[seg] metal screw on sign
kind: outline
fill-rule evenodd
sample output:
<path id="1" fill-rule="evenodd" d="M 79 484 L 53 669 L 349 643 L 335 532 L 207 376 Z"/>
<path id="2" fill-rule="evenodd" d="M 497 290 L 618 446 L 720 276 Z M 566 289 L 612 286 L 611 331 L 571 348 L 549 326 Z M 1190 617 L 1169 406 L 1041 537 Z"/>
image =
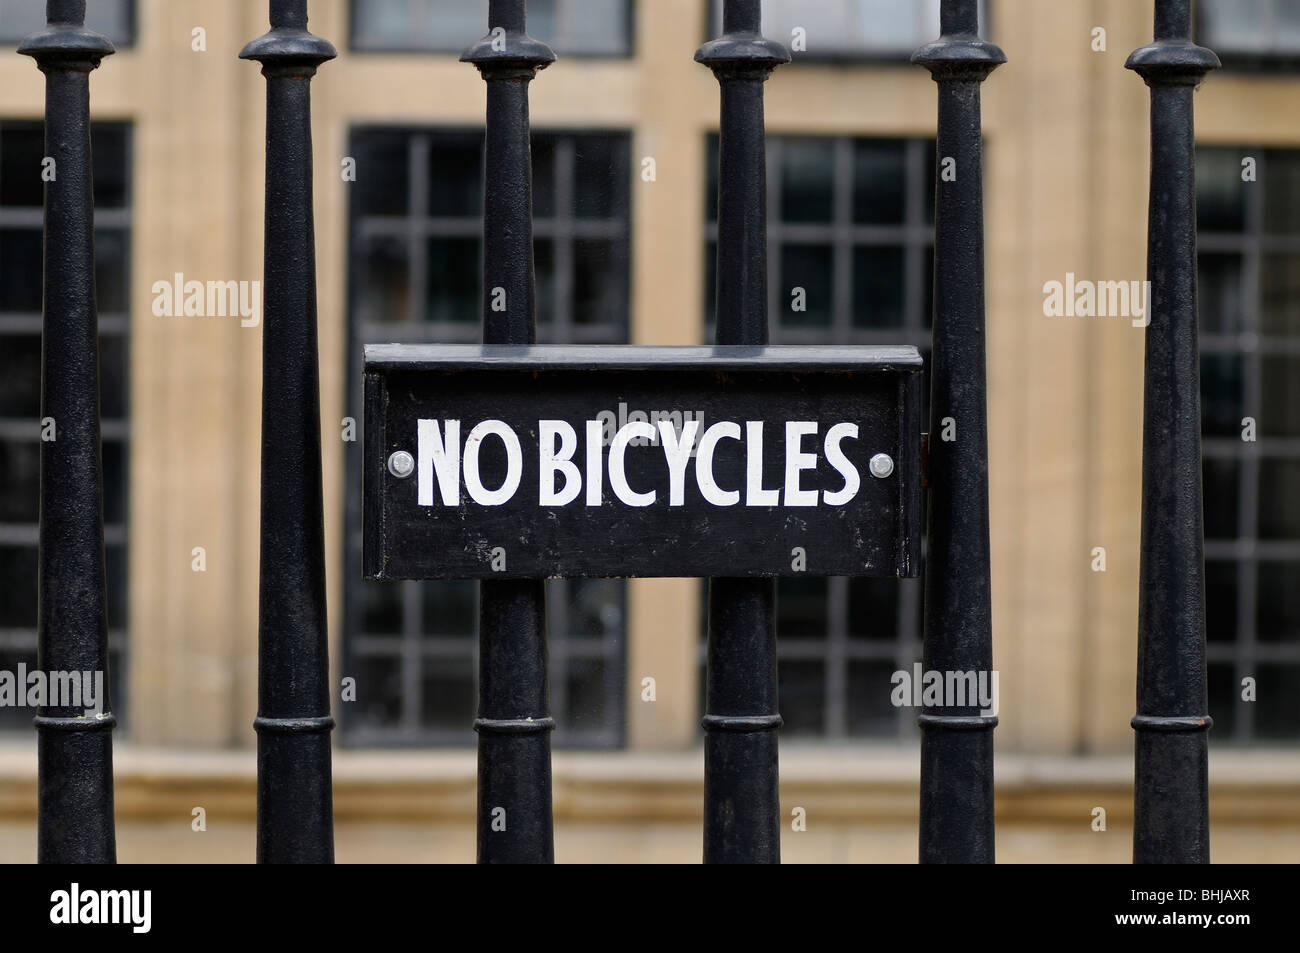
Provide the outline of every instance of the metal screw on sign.
<path id="1" fill-rule="evenodd" d="M 405 479 L 413 473 L 415 468 L 415 461 L 410 453 L 400 449 L 389 456 L 387 464 L 389 472 L 394 476 L 400 479 Z"/>

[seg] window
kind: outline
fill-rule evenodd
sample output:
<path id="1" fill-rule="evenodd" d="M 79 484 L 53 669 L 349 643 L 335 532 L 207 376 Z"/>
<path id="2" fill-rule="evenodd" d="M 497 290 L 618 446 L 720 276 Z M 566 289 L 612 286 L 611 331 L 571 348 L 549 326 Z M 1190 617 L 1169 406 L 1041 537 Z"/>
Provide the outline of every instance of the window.
<path id="1" fill-rule="evenodd" d="M 1294 68 L 1300 65 L 1300 3 L 1295 0 L 1197 0 L 1195 21 L 1196 41 L 1217 53 L 1226 67 L 1273 67 Z"/>
<path id="2" fill-rule="evenodd" d="M 1293 740 L 1300 725 L 1300 596 L 1294 583 L 1300 571 L 1300 319 L 1300 151 L 1254 148 L 1200 147 L 1197 156 L 1198 216 L 1198 294 L 1201 342 L 1201 380 L 1209 699 L 1215 739 L 1237 742 Z M 1255 678 L 1257 701 L 1242 702 L 1242 678 Z M 1243 182 L 1243 159 L 1255 159 L 1255 182 Z M 1246 417 L 1254 421 L 1255 440 L 1248 439 Z"/>
<path id="3" fill-rule="evenodd" d="M 106 36 L 119 48 L 129 46 L 135 41 L 135 0 L 93 0 L 87 4 L 86 21 L 88 28 Z M 27 36 L 46 27 L 46 0 L 0 0 L 0 44 L 17 45 Z"/>
<path id="4" fill-rule="evenodd" d="M 935 149 L 933 140 L 773 136 L 767 138 L 770 339 L 776 344 L 911 344 L 929 358 Z M 835 578 L 784 578 L 777 582 L 779 693 L 785 735 L 836 738 L 871 735 L 916 736 L 915 711 L 890 705 L 891 674 L 921 659 L 921 579 Z M 709 137 L 706 239 L 706 341 L 713 341 L 716 257 L 717 136 Z M 924 414 L 928 414 L 928 384 L 923 384 Z"/>
<path id="5" fill-rule="evenodd" d="M 789 47 L 795 60 L 872 59 L 907 60 L 917 48 L 938 38 L 940 34 L 939 4 L 912 0 L 819 0 L 815 4 L 803 0 L 762 0 L 762 29 L 764 35 Z M 721 36 L 723 20 L 721 0 L 711 0 L 711 37 Z M 980 1 L 980 24 L 987 39 L 986 2 Z M 791 48 L 797 30 L 802 30 L 803 49 Z"/>
<path id="6" fill-rule="evenodd" d="M 486 3 L 470 3 L 465 0 L 351 0 L 351 45 L 355 50 L 460 53 L 486 35 Z M 530 0 L 527 6 L 528 34 L 550 45 L 561 56 L 631 57 L 633 10 L 631 0 Z"/>
<path id="7" fill-rule="evenodd" d="M 0 306 L 0 577 L 7 581 L 0 589 L 0 670 L 15 671 L 20 663 L 32 670 L 36 665 L 38 504 L 39 497 L 42 289 L 43 126 L 41 122 L 0 122 Z M 99 312 L 103 479 L 110 662 L 110 696 L 121 723 L 124 709 L 127 543 L 126 539 L 128 416 L 128 294 L 130 220 L 129 169 L 130 135 L 126 124 L 92 123 L 97 302 Z M 0 730 L 30 730 L 34 711 L 5 706 L 0 709 Z"/>
<path id="8" fill-rule="evenodd" d="M 483 135 L 481 131 L 364 128 L 353 131 L 351 154 L 358 160 L 351 215 L 351 415 L 361 420 L 360 357 L 364 342 L 478 342 L 481 338 Z M 360 441 L 349 444 L 344 656 L 347 673 L 357 678 L 357 702 L 344 707 L 343 738 L 350 743 L 470 744 L 477 697 L 477 582 L 457 581 L 380 583 L 361 580 Z M 534 132 L 534 237 L 538 298 L 538 337 L 542 343 L 625 343 L 628 336 L 630 141 L 628 133 Z M 556 745 L 608 747 L 622 745 L 624 717 L 625 585 L 622 580 L 553 580 L 547 583 L 548 642 Z"/>

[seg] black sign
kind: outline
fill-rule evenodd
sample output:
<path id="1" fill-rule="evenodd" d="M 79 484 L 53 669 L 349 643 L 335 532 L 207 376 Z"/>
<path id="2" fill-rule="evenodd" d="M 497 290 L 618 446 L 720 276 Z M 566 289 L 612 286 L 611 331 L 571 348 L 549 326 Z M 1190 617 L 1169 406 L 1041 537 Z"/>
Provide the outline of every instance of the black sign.
<path id="1" fill-rule="evenodd" d="M 369 579 L 649 576 L 909 576 L 918 573 L 920 530 L 920 356 L 912 347 L 544 347 L 372 345 L 365 348 L 364 571 Z"/>

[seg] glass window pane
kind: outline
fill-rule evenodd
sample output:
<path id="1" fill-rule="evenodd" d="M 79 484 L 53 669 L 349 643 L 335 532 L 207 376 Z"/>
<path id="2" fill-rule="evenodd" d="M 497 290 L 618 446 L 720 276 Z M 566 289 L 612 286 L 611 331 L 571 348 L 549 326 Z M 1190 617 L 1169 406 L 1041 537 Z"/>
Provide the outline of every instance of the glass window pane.
<path id="1" fill-rule="evenodd" d="M 1258 563 L 1257 575 L 1256 636 L 1262 642 L 1300 642 L 1300 586 L 1295 585 L 1300 576 L 1300 562 L 1262 561 Z"/>
<path id="2" fill-rule="evenodd" d="M 806 31 L 807 50 L 793 54 L 796 61 L 801 58 L 873 55 L 909 56 L 919 45 L 939 37 L 938 5 L 899 0 L 841 0 L 810 3 L 805 0 L 762 0 L 762 24 L 764 35 L 789 46 L 795 28 Z M 720 35 L 722 27 L 721 2 L 712 2 L 714 36 Z"/>
<path id="3" fill-rule="evenodd" d="M 713 327 L 716 323 L 717 267 L 717 241 L 706 241 L 705 246 L 705 261 L 704 265 L 705 285 L 704 318 L 706 327 Z"/>
<path id="4" fill-rule="evenodd" d="M 1209 713 L 1213 721 L 1211 738 L 1225 741 L 1230 740 L 1235 728 L 1236 722 L 1237 705 L 1241 703 L 1239 684 L 1236 680 L 1234 666 L 1229 663 L 1208 664 L 1207 682 Z"/>
<path id="5" fill-rule="evenodd" d="M 1300 335 L 1300 254 L 1266 254 L 1260 257 L 1260 298 L 1259 302 L 1260 330 L 1262 334 L 1294 336 Z"/>
<path id="6" fill-rule="evenodd" d="M 786 137 L 781 140 L 780 167 L 777 172 L 781 196 L 781 221 L 796 223 L 821 223 L 833 221 L 834 185 L 833 161 L 834 139 L 803 137 Z"/>
<path id="7" fill-rule="evenodd" d="M 107 621 L 110 629 L 123 629 L 126 625 L 127 616 L 125 602 L 128 590 L 127 581 L 128 563 L 125 545 L 109 545 L 105 547 L 107 591 Z M 115 689 L 113 698 L 122 698 L 120 691 Z"/>
<path id="8" fill-rule="evenodd" d="M 575 137 L 574 160 L 574 215 L 582 219 L 607 219 L 617 217 L 625 204 L 621 196 L 626 162 L 620 154 L 623 150 L 619 142 L 609 137 L 601 136 Z"/>
<path id="9" fill-rule="evenodd" d="M 0 494 L 0 523 L 36 523 L 39 513 L 39 441 L 0 440 L 0 486 L 3 490 Z M 6 624 L 0 618 L 0 628 Z"/>
<path id="10" fill-rule="evenodd" d="M 401 659 L 393 656 L 363 656 L 352 661 L 347 674 L 355 678 L 356 690 L 356 701 L 346 704 L 348 726 L 377 728 L 395 725 L 401 718 L 402 697 Z"/>
<path id="11" fill-rule="evenodd" d="M 437 657 L 423 659 L 421 679 L 422 696 L 421 711 L 421 722 L 424 727 L 466 733 L 471 729 L 477 705 L 477 693 L 474 663 L 472 657 L 456 658 Z"/>
<path id="12" fill-rule="evenodd" d="M 1264 230 L 1266 234 L 1279 234 L 1292 235 L 1300 233 L 1300 153 L 1293 150 L 1267 150 L 1264 172 L 1267 201 L 1263 203 Z M 1295 50 L 1300 53 L 1300 44 Z M 1296 39 L 1300 39 L 1299 31 Z"/>
<path id="13" fill-rule="evenodd" d="M 1300 5 L 1293 0 L 1201 0 L 1197 5 L 1197 41 L 1221 54 L 1291 54 L 1300 52 Z"/>
<path id="14" fill-rule="evenodd" d="M 104 420 L 123 419 L 127 416 L 127 403 L 128 341 L 123 335 L 101 333 L 99 353 L 100 373 L 101 416 Z"/>
<path id="15" fill-rule="evenodd" d="M 906 144 L 902 141 L 874 140 L 858 140 L 854 145 L 854 189 L 853 202 L 855 222 L 873 224 L 888 224 L 903 223 L 905 215 L 906 174 L 905 161 Z"/>
<path id="16" fill-rule="evenodd" d="M 624 625 L 622 602 L 624 587 L 622 581 L 614 579 L 575 579 L 568 582 L 570 603 L 567 635 L 571 638 L 603 639 L 617 637 Z"/>
<path id="17" fill-rule="evenodd" d="M 1237 634 L 1237 595 L 1238 563 L 1234 561 L 1218 560 L 1207 560 L 1205 564 L 1206 587 L 1207 637 L 1208 642 L 1234 642 Z"/>
<path id="18" fill-rule="evenodd" d="M 905 322 L 904 287 L 905 278 L 904 249 L 891 247 L 860 247 L 854 250 L 853 299 L 853 323 L 855 327 L 902 327 Z"/>
<path id="19" fill-rule="evenodd" d="M 0 579 L 4 579 L 4 585 L 0 586 L 0 626 L 7 628 L 35 628 L 37 621 L 37 549 L 35 545 L 6 546 L 0 546 Z"/>
<path id="20" fill-rule="evenodd" d="M 1261 410 L 1258 422 L 1258 435 L 1262 437 L 1300 436 L 1300 357 L 1268 355 L 1261 358 Z"/>
<path id="21" fill-rule="evenodd" d="M 399 237 L 381 235 L 362 240 L 358 263 L 360 292 L 357 304 L 359 319 L 364 323 L 407 323 L 413 318 L 410 297 L 409 245 L 405 236 Z"/>
<path id="22" fill-rule="evenodd" d="M 1255 735 L 1261 739 L 1294 742 L 1300 732 L 1300 664 L 1259 664 L 1256 669 L 1257 699 L 1255 713 Z"/>
<path id="23" fill-rule="evenodd" d="M 483 210 L 483 147 L 480 137 L 461 139 L 440 139 L 430 153 L 428 214 L 433 217 L 480 218 Z"/>
<path id="24" fill-rule="evenodd" d="M 1234 334 L 1243 330 L 1242 311 L 1242 259 L 1240 255 L 1200 252 L 1198 256 L 1197 300 L 1200 329 L 1203 334 Z"/>
<path id="25" fill-rule="evenodd" d="M 39 228 L 11 228 L 0 231 L 0 261 L 5 266 L 0 269 L 0 311 L 40 313 L 42 309 L 42 234 Z"/>
<path id="26" fill-rule="evenodd" d="M 780 248 L 784 305 L 780 314 L 780 323 L 790 327 L 828 327 L 832 324 L 833 292 L 833 248 L 828 245 L 801 245 L 787 244 Z M 794 310 L 794 290 L 802 288 L 804 293 L 803 297 L 804 311 Z"/>
<path id="27" fill-rule="evenodd" d="M 891 702 L 892 676 L 897 667 L 892 661 L 850 661 L 847 666 L 848 680 L 848 733 L 852 736 L 895 734 L 897 730 L 898 711 Z"/>
<path id="28" fill-rule="evenodd" d="M 486 4 L 469 3 L 465 0 L 352 0 L 352 44 L 360 50 L 400 50 L 460 53 L 487 33 Z M 628 0 L 531 0 L 528 5 L 528 34 L 552 46 L 559 54 L 621 56 L 630 54 Z"/>
<path id="29" fill-rule="evenodd" d="M 852 638 L 886 641 L 894 641 L 898 634 L 899 583 L 897 579 L 889 578 L 860 577 L 847 579 L 848 595 L 848 616 L 847 625 L 848 635 Z"/>
<path id="30" fill-rule="evenodd" d="M 13 419 L 30 418 L 35 426 L 39 419 L 41 367 L 42 356 L 40 335 L 36 334 L 6 335 L 0 341 L 0 417 Z M 0 232 L 0 246 L 3 245 L 4 234 Z"/>
<path id="31" fill-rule="evenodd" d="M 580 325 L 604 325 L 621 323 L 626 309 L 626 281 L 627 263 L 626 246 L 620 241 L 605 239 L 580 239 L 573 242 L 574 269 L 572 321 Z"/>
<path id="32" fill-rule="evenodd" d="M 828 579 L 815 577 L 789 577 L 779 579 L 777 600 L 778 630 L 782 639 L 826 639 L 829 627 L 828 606 Z"/>
<path id="33" fill-rule="evenodd" d="M 427 277 L 425 311 L 425 320 L 430 322 L 475 323 L 481 321 L 481 241 L 477 238 L 434 238 L 427 242 Z"/>
<path id="34" fill-rule="evenodd" d="M 1240 435 L 1243 412 L 1243 358 L 1237 354 L 1206 353 L 1201 355 L 1201 414 L 1203 435 L 1210 436 Z"/>
<path id="35" fill-rule="evenodd" d="M 1236 537 L 1238 524 L 1238 475 L 1239 465 L 1236 460 L 1212 457 L 1203 458 L 1203 497 L 1204 531 L 1206 539 L 1232 539 Z"/>
<path id="36" fill-rule="evenodd" d="M 600 659 L 569 659 L 568 664 L 565 721 L 566 730 L 572 732 L 597 732 L 612 727 L 612 722 L 607 716 L 608 703 L 607 680 L 609 676 L 605 661 Z"/>
<path id="37" fill-rule="evenodd" d="M 353 157 L 356 161 L 356 180 L 350 186 L 357 213 L 365 215 L 404 215 L 408 210 L 410 187 L 410 136 L 402 132 L 382 130 L 366 130 L 353 135 Z"/>
<path id="38" fill-rule="evenodd" d="M 1242 231 L 1245 220 L 1245 188 L 1241 176 L 1243 155 L 1239 150 L 1220 147 L 1199 147 L 1196 152 L 1196 181 L 1198 229 L 1205 231 L 1228 232 Z"/>
<path id="39" fill-rule="evenodd" d="M 782 737 L 822 735 L 825 730 L 825 715 L 824 711 L 825 683 L 824 665 L 821 661 L 781 660 L 778 669 L 779 710 L 784 722 L 781 732 Z"/>
<path id="40" fill-rule="evenodd" d="M 628 29 L 628 0 L 531 0 L 528 7 L 530 33 L 553 45 L 555 49 L 587 55 L 621 56 L 630 53 Z"/>
<path id="41" fill-rule="evenodd" d="M 117 46 L 129 46 L 133 40 L 132 28 L 134 0 L 92 0 L 87 6 L 85 23 L 90 29 L 105 35 Z M 0 43 L 16 45 L 28 35 L 44 28 L 46 23 L 46 3 L 42 0 L 0 0 Z"/>
<path id="42" fill-rule="evenodd" d="M 1259 534 L 1260 539 L 1300 539 L 1300 491 L 1300 460 L 1263 458 L 1260 462 L 1259 506 L 1258 510 Z"/>
<path id="43" fill-rule="evenodd" d="M 555 267 L 555 244 L 552 240 L 534 238 L 534 253 L 536 296 L 536 316 L 539 325 L 554 325 L 557 306 L 555 299 L 556 294 Z"/>
<path id="44" fill-rule="evenodd" d="M 353 45 L 358 49 L 399 50 L 427 50 L 462 51 L 487 33 L 487 18 L 485 5 L 465 2 L 461 0 L 351 0 L 351 24 Z"/>
<path id="45" fill-rule="evenodd" d="M 403 588 L 406 583 L 378 582 L 361 582 L 356 585 L 361 601 L 362 627 L 368 634 L 383 635 L 401 635 L 404 629 L 403 620 Z"/>
<path id="46" fill-rule="evenodd" d="M 94 203 L 97 208 L 126 208 L 129 202 L 129 126 L 122 123 L 93 123 L 92 128 L 92 152 Z M 8 148 L 1 143 L 0 148 Z"/>
<path id="47" fill-rule="evenodd" d="M 476 636 L 478 627 L 478 613 L 477 584 L 466 580 L 427 580 L 419 582 L 423 614 L 423 632 L 431 636 L 472 639 Z"/>
<path id="48" fill-rule="evenodd" d="M 126 521 L 128 488 L 127 451 L 124 444 L 116 439 L 102 442 L 101 452 L 103 475 L 103 514 L 106 525 L 124 525 Z"/>
<path id="49" fill-rule="evenodd" d="M 556 213 L 555 199 L 556 181 L 556 153 L 557 137 L 553 135 L 533 133 L 531 147 L 532 158 L 534 219 L 553 218 Z"/>
<path id="50" fill-rule="evenodd" d="M 24 737 L 34 739 L 33 720 L 36 712 L 28 707 L 7 704 L 0 707 L 0 733 L 23 734 Z M 37 655 L 35 645 L 35 632 L 31 632 L 31 646 L 28 650 L 0 649 L 0 671 L 16 673 L 21 664 L 29 672 L 37 668 Z M 31 584 L 35 584 L 34 576 Z"/>
<path id="51" fill-rule="evenodd" d="M 708 136 L 706 150 L 706 193 L 705 198 L 707 223 L 717 223 L 717 200 L 719 183 L 718 178 L 719 144 L 719 136 L 714 132 Z"/>
<path id="52" fill-rule="evenodd" d="M 125 314 L 128 310 L 128 234 L 122 229 L 102 229 L 95 229 L 95 278 L 96 306 L 100 314 Z"/>
<path id="53" fill-rule="evenodd" d="M 44 152 L 42 123 L 5 123 L 0 129 L 0 206 L 42 208 L 43 194 L 42 167 Z"/>

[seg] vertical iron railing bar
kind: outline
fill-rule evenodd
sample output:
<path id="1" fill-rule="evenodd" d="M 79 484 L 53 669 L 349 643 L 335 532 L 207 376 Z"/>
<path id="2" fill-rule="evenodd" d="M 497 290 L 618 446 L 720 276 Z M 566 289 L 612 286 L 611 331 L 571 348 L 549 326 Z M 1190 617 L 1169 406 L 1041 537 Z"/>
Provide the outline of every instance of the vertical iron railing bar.
<path id="1" fill-rule="evenodd" d="M 89 109 L 89 75 L 114 48 L 108 39 L 84 27 L 86 0 L 47 0 L 47 28 L 26 38 L 17 51 L 33 57 L 45 78 L 45 159 L 55 162 L 44 191 L 44 212 L 41 418 L 53 420 L 57 439 L 40 442 L 37 661 L 39 671 L 88 673 L 103 680 L 96 712 L 73 706 L 42 705 L 37 712 L 38 789 L 37 858 L 40 863 L 112 863 L 116 862 L 112 749 L 113 715 L 109 699 L 106 567 L 104 545 L 98 339 L 94 273 L 94 220 Z"/>
<path id="2" fill-rule="evenodd" d="M 1006 58 L 1001 49 L 978 38 L 978 0 L 940 0 L 941 37 L 912 55 L 912 62 L 930 69 L 938 91 L 933 314 L 928 472 L 929 496 L 925 566 L 923 670 L 973 672 L 993 678 L 989 539 L 980 84 Z M 919 859 L 923 862 L 993 863 L 994 857 L 993 736 L 997 715 L 981 715 L 979 704 L 941 706 L 920 714 L 921 752 Z M 951 418 L 957 439 L 942 439 L 945 418 Z"/>
<path id="3" fill-rule="evenodd" d="M 780 862 L 780 827 L 777 731 L 782 722 L 778 710 L 774 579 L 716 578 L 709 580 L 706 669 L 704 862 L 708 863 Z M 704 44 L 695 55 L 696 61 L 711 68 L 720 84 L 719 182 L 715 333 L 719 345 L 766 345 L 769 339 L 768 322 L 765 137 L 762 86 L 774 68 L 790 60 L 782 44 L 762 38 L 760 0 L 725 0 L 722 37 Z"/>
<path id="4" fill-rule="evenodd" d="M 1214 53 L 1191 42 L 1191 0 L 1155 0 L 1154 42 L 1133 52 L 1125 65 L 1140 74 L 1150 89 L 1151 150 L 1147 269 L 1150 282 L 1149 323 L 1146 327 L 1138 641 L 1137 713 L 1131 721 L 1135 732 L 1134 863 L 1209 863 L 1208 775 L 1208 716 L 1198 338 L 1196 288 L 1196 221 L 1193 92 L 1208 72 L 1221 64 Z"/>
<path id="5" fill-rule="evenodd" d="M 478 734 L 477 850 L 479 863 L 551 863 L 554 859 L 551 771 L 551 733 L 556 725 L 550 711 L 545 634 L 545 581 L 540 579 L 481 581 L 479 615 L 479 704 L 474 727 Z M 535 285 L 532 220 L 532 180 L 528 90 L 530 81 L 556 58 L 550 48 L 527 35 L 525 0 L 489 0 L 488 34 L 460 57 L 478 68 L 487 86 L 483 263 L 483 341 L 490 345 L 530 345 L 536 342 Z"/>
<path id="6" fill-rule="evenodd" d="M 307 0 L 269 0 L 270 31 L 246 45 L 239 57 L 259 62 L 267 84 L 266 137 L 259 586 L 257 756 L 257 859 L 259 863 L 332 863 L 334 858 L 330 731 L 334 726 L 330 705 L 326 603 L 310 107 L 310 81 L 318 66 L 336 56 L 333 45 L 307 32 Z"/>

